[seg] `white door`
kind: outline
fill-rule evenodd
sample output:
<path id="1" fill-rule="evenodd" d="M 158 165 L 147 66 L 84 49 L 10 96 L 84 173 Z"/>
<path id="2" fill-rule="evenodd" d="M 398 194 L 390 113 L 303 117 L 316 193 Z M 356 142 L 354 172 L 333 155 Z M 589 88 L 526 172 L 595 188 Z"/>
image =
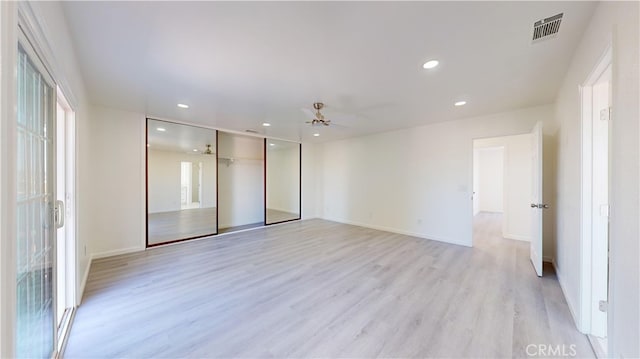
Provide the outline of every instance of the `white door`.
<path id="1" fill-rule="evenodd" d="M 541 278 L 543 265 L 542 259 L 543 243 L 543 210 L 547 205 L 543 204 L 542 191 L 542 157 L 543 151 L 542 142 L 543 138 L 542 129 L 542 123 L 538 122 L 534 127 L 532 131 L 532 194 L 531 198 L 532 232 L 532 236 L 530 244 L 530 258 L 537 275 Z"/>
<path id="2" fill-rule="evenodd" d="M 608 193 L 609 187 L 608 180 L 609 168 L 608 163 L 609 149 L 609 105 L 611 68 L 609 66 L 593 86 L 592 147 L 593 164 L 592 195 L 592 284 L 592 329 L 591 333 L 596 336 L 604 338 L 607 336 L 607 316 L 606 309 L 600 307 L 600 302 L 608 302 L 608 252 L 609 242 L 608 238 L 609 216 Z"/>

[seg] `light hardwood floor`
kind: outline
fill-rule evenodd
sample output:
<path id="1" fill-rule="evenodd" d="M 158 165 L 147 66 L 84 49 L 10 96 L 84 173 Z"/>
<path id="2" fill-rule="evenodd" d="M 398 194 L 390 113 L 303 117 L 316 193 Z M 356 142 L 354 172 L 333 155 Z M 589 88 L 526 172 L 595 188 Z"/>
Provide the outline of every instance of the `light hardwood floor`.
<path id="1" fill-rule="evenodd" d="M 157 244 L 182 239 L 206 235 L 216 233 L 216 207 L 209 208 L 200 208 L 186 209 L 178 211 L 155 213 L 148 213 L 148 244 Z"/>
<path id="2" fill-rule="evenodd" d="M 493 358 L 526 357 L 525 347 L 530 344 L 576 344 L 577 357 L 592 357 L 593 353 L 585 336 L 576 330 L 556 277 L 548 267 L 544 278 L 536 277 L 529 261 L 527 243 L 501 239 L 495 217 L 477 217 L 475 247 L 469 248 L 321 220 L 300 221 L 94 261 L 83 302 L 78 310 L 65 354 L 66 358 L 110 357 L 150 358 L 205 357 L 489 357 Z"/>

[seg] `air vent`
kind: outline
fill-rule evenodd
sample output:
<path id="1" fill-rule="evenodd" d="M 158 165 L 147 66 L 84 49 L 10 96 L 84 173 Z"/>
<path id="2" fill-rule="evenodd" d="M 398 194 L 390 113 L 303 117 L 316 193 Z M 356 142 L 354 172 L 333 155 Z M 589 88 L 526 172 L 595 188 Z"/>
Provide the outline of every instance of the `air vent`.
<path id="1" fill-rule="evenodd" d="M 259 133 L 258 131 L 250 129 L 246 129 L 245 132 L 257 134 Z"/>
<path id="2" fill-rule="evenodd" d="M 534 23 L 532 43 L 536 43 L 544 40 L 553 38 L 558 34 L 563 15 L 563 12 L 554 16 L 540 20 Z"/>

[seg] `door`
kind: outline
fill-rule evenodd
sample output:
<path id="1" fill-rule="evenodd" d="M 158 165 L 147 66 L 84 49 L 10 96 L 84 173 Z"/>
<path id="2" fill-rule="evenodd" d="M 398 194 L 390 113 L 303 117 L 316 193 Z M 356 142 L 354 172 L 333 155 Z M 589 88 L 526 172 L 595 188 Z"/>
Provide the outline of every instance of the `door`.
<path id="1" fill-rule="evenodd" d="M 610 65 L 593 86 L 592 137 L 592 171 L 593 175 L 592 182 L 592 302 L 592 329 L 591 334 L 603 338 L 607 337 L 607 318 L 606 305 L 600 305 L 608 301 L 608 281 L 609 213 L 608 196 L 609 186 L 608 182 L 609 168 L 608 164 L 609 150 L 610 85 L 611 71 Z"/>
<path id="2" fill-rule="evenodd" d="M 56 339 L 55 330 L 55 277 L 56 273 L 55 256 L 56 223 L 54 218 L 56 210 L 55 183 L 55 121 L 56 97 L 54 84 L 44 67 L 22 35 L 18 45 L 17 98 L 17 131 L 16 168 L 17 190 L 16 213 L 17 220 L 16 287 L 16 357 L 25 358 L 49 358 L 55 350 Z"/>
<path id="3" fill-rule="evenodd" d="M 542 129 L 542 123 L 538 122 L 534 127 L 532 131 L 532 193 L 531 197 L 532 235 L 530 246 L 530 258 L 536 273 L 541 278 L 543 265 L 542 259 L 543 243 L 543 210 L 547 205 L 543 204 L 542 191 L 542 156 L 543 152 L 542 143 L 543 138 Z"/>

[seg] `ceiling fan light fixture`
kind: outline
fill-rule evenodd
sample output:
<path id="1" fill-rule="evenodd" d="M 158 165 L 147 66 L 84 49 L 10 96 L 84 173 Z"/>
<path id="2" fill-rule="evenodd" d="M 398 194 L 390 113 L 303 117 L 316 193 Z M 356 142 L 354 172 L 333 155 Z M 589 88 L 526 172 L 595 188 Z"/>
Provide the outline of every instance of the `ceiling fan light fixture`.
<path id="1" fill-rule="evenodd" d="M 212 148 L 211 150 L 211 146 L 212 145 L 208 144 L 207 143 L 205 151 L 203 151 L 203 154 L 206 155 L 212 155 L 213 153 Z"/>

